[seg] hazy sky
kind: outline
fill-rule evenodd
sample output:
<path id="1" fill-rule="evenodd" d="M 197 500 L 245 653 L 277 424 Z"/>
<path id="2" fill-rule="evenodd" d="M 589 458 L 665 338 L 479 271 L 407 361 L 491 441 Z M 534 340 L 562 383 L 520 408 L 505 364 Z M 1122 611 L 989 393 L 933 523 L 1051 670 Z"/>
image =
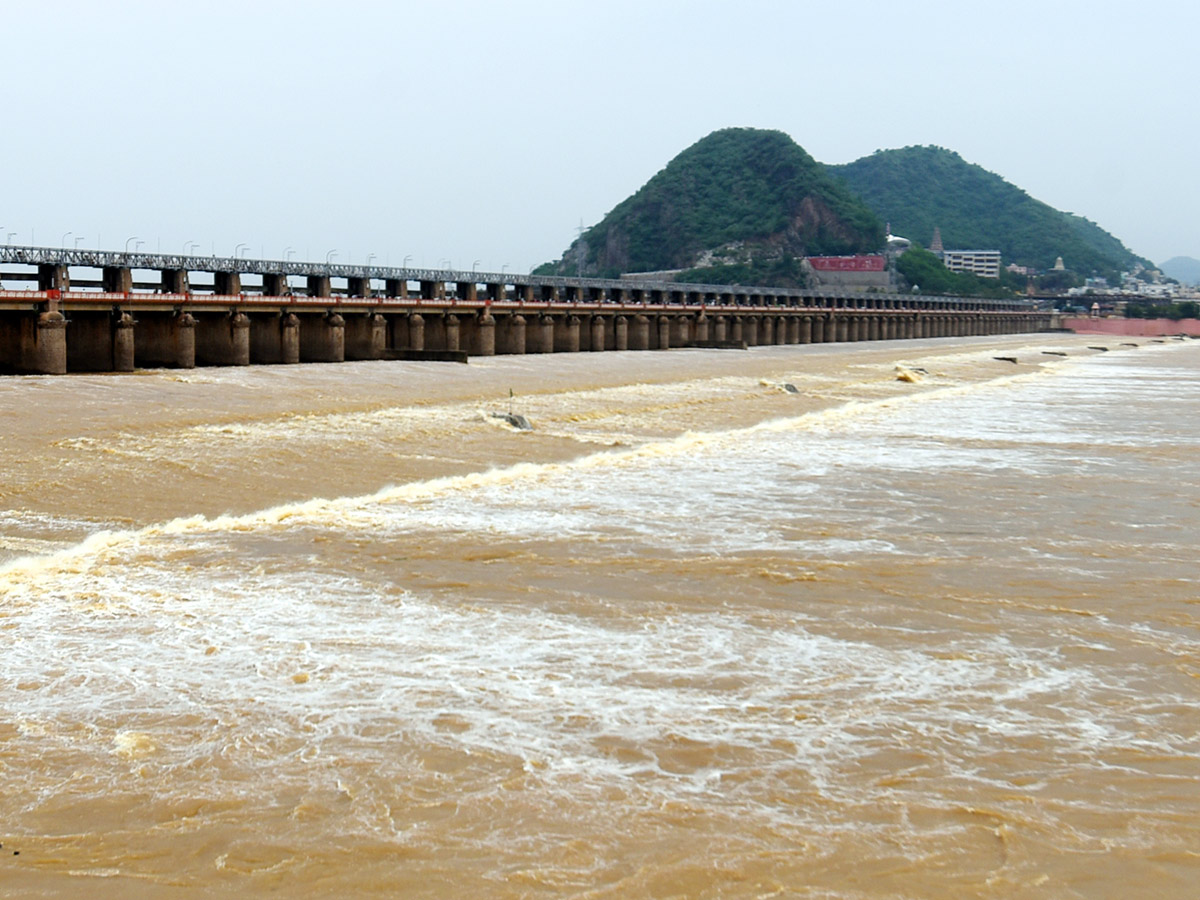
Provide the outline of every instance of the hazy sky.
<path id="1" fill-rule="evenodd" d="M 671 2 L 667 0 L 564 2 L 224 2 L 72 2 L 1 0 L 4 37 L 0 71 L 5 99 L 0 164 L 0 238 L 21 243 L 118 248 L 136 236 L 147 250 L 231 253 L 242 242 L 257 256 L 302 258 L 381 263 L 520 271 L 561 254 L 580 226 L 593 224 L 691 143 L 722 126 L 749 126 L 782 130 L 823 163 L 844 163 L 879 149 L 931 143 L 950 148 L 1057 208 L 1085 215 L 1155 262 L 1180 254 L 1200 257 L 1196 92 L 1200 13 L 1194 0 L 991 2 Z"/>

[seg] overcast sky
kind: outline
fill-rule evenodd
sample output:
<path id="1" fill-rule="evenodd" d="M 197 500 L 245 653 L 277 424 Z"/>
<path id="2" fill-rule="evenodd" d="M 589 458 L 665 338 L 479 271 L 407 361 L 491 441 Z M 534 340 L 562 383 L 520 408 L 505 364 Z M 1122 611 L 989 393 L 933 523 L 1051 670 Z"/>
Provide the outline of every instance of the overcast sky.
<path id="1" fill-rule="evenodd" d="M 288 2 L 160 0 L 156 2 L 1 2 L 4 36 L 0 70 L 5 100 L 0 155 L 0 236 L 14 243 L 119 248 L 135 237 L 145 250 L 231 253 L 243 242 L 252 256 L 300 258 L 415 265 L 519 271 L 560 255 L 581 225 L 592 225 L 690 144 L 719 127 L 748 126 L 783 130 L 820 161 L 841 164 L 883 148 L 936 143 L 1001 176 L 1054 207 L 1086 216 L 1156 263 L 1178 254 L 1200 257 L 1196 90 L 1200 16 L 1195 0 L 1117 2 L 810 2 L 626 0 L 487 2 Z"/>

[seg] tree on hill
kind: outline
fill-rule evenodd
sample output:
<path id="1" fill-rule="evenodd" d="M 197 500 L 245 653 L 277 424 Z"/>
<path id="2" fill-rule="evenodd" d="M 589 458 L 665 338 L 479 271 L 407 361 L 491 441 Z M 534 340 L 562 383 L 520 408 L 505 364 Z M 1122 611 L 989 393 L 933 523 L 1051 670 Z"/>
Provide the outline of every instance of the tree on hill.
<path id="1" fill-rule="evenodd" d="M 615 276 L 623 272 L 686 269 L 695 266 L 706 252 L 734 247 L 751 273 L 769 262 L 802 255 L 846 254 L 879 250 L 885 241 L 882 221 L 788 136 L 778 131 L 733 128 L 714 132 L 682 152 L 632 196 L 623 201 L 568 248 L 559 262 L 539 267 L 539 273 Z"/>
<path id="2" fill-rule="evenodd" d="M 982 278 L 972 273 L 950 271 L 935 254 L 914 244 L 896 260 L 897 270 L 909 286 L 925 294 L 945 294 L 1001 298 L 1010 297 L 1020 292 L 1024 285 L 1024 276 L 1016 277 L 1003 270 L 1000 278 Z"/>
<path id="3" fill-rule="evenodd" d="M 947 249 L 998 249 L 1005 261 L 1049 271 L 1059 255 L 1076 274 L 1110 276 L 1148 262 L 1137 257 L 1115 238 L 1085 218 L 1053 209 L 1008 182 L 942 147 L 914 147 L 881 151 L 848 164 L 829 167 L 832 172 L 892 226 L 895 232 L 911 239 L 928 240 L 937 226 Z"/>

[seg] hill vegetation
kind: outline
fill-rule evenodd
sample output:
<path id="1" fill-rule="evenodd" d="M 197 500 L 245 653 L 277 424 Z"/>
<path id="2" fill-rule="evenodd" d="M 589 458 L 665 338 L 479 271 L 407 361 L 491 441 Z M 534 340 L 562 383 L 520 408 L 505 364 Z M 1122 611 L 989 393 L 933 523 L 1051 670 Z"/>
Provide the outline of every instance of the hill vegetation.
<path id="1" fill-rule="evenodd" d="M 845 185 L 891 225 L 894 233 L 927 244 L 938 226 L 946 249 L 997 249 L 1005 262 L 1049 270 L 1060 255 L 1069 269 L 1078 274 L 1114 277 L 1118 272 L 1152 264 L 1135 256 L 1120 241 L 1087 219 L 1054 209 L 1001 178 L 941 147 L 913 147 L 878 152 L 848 164 L 828 167 Z"/>
<path id="2" fill-rule="evenodd" d="M 672 272 L 676 281 L 785 286 L 804 286 L 806 276 L 800 257 L 878 252 L 884 248 L 884 221 L 913 242 L 913 248 L 896 262 L 899 279 L 925 292 L 1001 296 L 1023 291 L 1027 279 L 1003 273 L 999 280 L 949 272 L 934 255 L 920 249 L 939 228 L 946 249 L 992 249 L 1001 251 L 1003 261 L 1042 270 L 1038 288 L 1057 291 L 1082 284 L 1086 276 L 1102 276 L 1117 284 L 1119 272 L 1155 267 L 1135 255 L 1116 238 L 1087 219 L 1056 210 L 950 150 L 931 146 L 882 151 L 845 165 L 824 167 L 782 132 L 733 127 L 714 132 L 680 153 L 649 181 L 574 241 L 559 260 L 539 266 L 534 273 L 610 277 L 633 272 Z M 1052 270 L 1058 256 L 1062 257 L 1068 271 Z"/>
<path id="3" fill-rule="evenodd" d="M 769 283 L 785 286 L 799 282 L 803 274 L 791 258 L 807 255 L 848 254 L 881 250 L 885 241 L 882 221 L 785 133 L 734 127 L 712 133 L 678 155 L 642 187 L 576 240 L 559 261 L 537 268 L 539 274 L 578 274 L 611 278 L 627 272 L 691 269 L 701 262 L 706 267 L 690 274 L 691 278 L 716 283 Z"/>
<path id="4" fill-rule="evenodd" d="M 1003 269 L 999 278 L 982 278 L 972 273 L 949 271 L 934 253 L 914 245 L 896 260 L 897 271 L 911 287 L 927 294 L 949 294 L 998 298 L 1009 297 L 1020 292 L 1025 287 L 1026 279 L 1022 276 L 1014 276 Z"/>

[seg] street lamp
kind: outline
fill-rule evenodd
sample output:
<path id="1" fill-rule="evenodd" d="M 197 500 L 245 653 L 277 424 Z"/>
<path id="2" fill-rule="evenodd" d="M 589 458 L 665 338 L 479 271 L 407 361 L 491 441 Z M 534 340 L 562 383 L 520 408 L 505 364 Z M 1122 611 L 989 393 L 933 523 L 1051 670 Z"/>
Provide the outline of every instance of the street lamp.
<path id="1" fill-rule="evenodd" d="M 74 246 L 77 251 L 80 241 L 84 240 L 84 236 L 76 236 L 74 239 Z"/>
<path id="2" fill-rule="evenodd" d="M 365 265 L 368 267 L 370 267 L 372 261 L 377 255 L 373 253 L 369 253 L 367 257 Z"/>
<path id="3" fill-rule="evenodd" d="M 138 240 L 137 236 L 129 237 L 125 243 L 125 253 L 129 253 L 129 246 L 130 242 Z"/>
<path id="4" fill-rule="evenodd" d="M 134 253 L 140 251 L 140 247 L 145 243 L 141 240 L 137 240 L 135 243 Z"/>
<path id="5" fill-rule="evenodd" d="M 286 262 L 290 260 L 290 256 L 295 253 L 294 249 L 289 246 L 284 249 L 284 261 Z"/>
<path id="6" fill-rule="evenodd" d="M 338 255 L 338 251 L 334 250 L 327 251 L 326 261 L 327 265 L 331 264 L 333 257 Z"/>
<path id="7" fill-rule="evenodd" d="M 243 248 L 248 248 L 249 245 L 243 242 L 236 245 L 235 250 L 233 255 L 235 259 L 238 258 Z"/>
<path id="8" fill-rule="evenodd" d="M 7 232 L 6 237 L 6 244 L 11 244 L 11 238 L 18 233 L 14 231 L 12 232 Z"/>
<path id="9" fill-rule="evenodd" d="M 480 264 L 480 260 L 475 260 L 472 265 L 472 274 L 475 274 L 476 271 L 479 264 Z"/>
<path id="10" fill-rule="evenodd" d="M 444 258 L 439 261 L 439 264 L 445 264 L 445 269 L 449 270 L 453 268 L 452 261 L 448 258 Z"/>
<path id="11" fill-rule="evenodd" d="M 61 242 L 61 246 L 65 248 L 66 240 L 73 232 L 69 231 L 63 234 Z"/>
<path id="12" fill-rule="evenodd" d="M 401 268 L 407 268 L 408 262 L 412 259 L 412 255 L 408 254 L 403 259 Z"/>

